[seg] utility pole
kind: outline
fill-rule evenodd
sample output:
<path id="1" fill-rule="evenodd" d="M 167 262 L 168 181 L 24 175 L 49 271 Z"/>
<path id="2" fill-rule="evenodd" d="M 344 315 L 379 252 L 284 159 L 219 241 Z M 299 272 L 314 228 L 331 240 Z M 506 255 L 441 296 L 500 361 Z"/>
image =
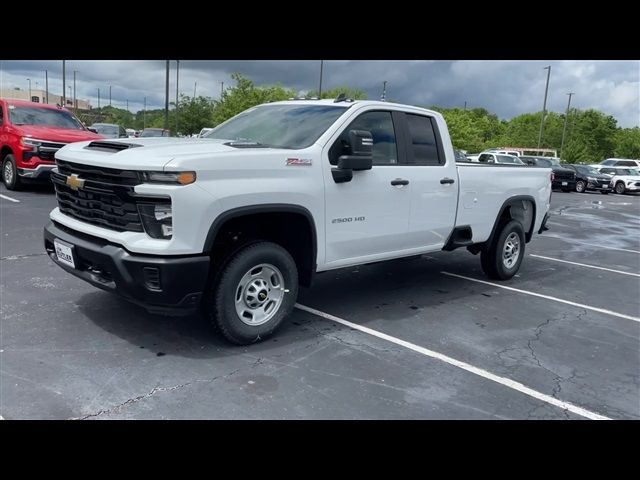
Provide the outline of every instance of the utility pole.
<path id="1" fill-rule="evenodd" d="M 129 110 L 129 108 L 128 99 L 126 99 L 126 108 L 128 112 Z"/>
<path id="2" fill-rule="evenodd" d="M 98 97 L 98 109 L 100 109 L 100 88 L 97 89 Z"/>
<path id="3" fill-rule="evenodd" d="M 146 97 L 144 97 L 144 101 L 143 116 L 143 129 L 146 128 Z"/>
<path id="4" fill-rule="evenodd" d="M 45 70 L 45 91 L 46 101 L 47 105 L 49 103 L 48 88 L 48 70 Z"/>
<path id="5" fill-rule="evenodd" d="M 169 60 L 166 60 L 166 71 L 165 94 L 165 100 L 164 129 L 169 129 L 168 120 L 169 98 Z"/>
<path id="6" fill-rule="evenodd" d="M 176 121 L 176 125 L 175 127 L 176 131 L 176 135 L 178 134 L 179 122 L 179 60 L 176 60 L 176 105 L 175 109 Z"/>
<path id="7" fill-rule="evenodd" d="M 197 82 L 198 81 L 194 82 L 194 92 L 193 96 L 192 101 L 195 100 L 196 94 Z"/>
<path id="8" fill-rule="evenodd" d="M 537 148 L 540 148 L 541 146 L 543 134 L 544 122 L 546 114 L 546 106 L 548 90 L 550 76 L 551 66 L 543 67 L 548 70 L 545 91 L 543 106 L 542 116 L 541 121 L 539 134 L 539 138 Z"/>
<path id="9" fill-rule="evenodd" d="M 224 91 L 224 81 L 222 81 L 221 84 L 221 94 L 220 99 L 222 99 Z"/>
<path id="10" fill-rule="evenodd" d="M 464 109 L 466 112 L 467 108 L 467 101 L 465 101 L 464 104 Z"/>
<path id="11" fill-rule="evenodd" d="M 112 87 L 110 84 L 109 89 L 109 106 L 112 106 Z"/>
<path id="12" fill-rule="evenodd" d="M 29 96 L 29 101 L 33 101 L 30 99 L 32 98 L 31 89 L 31 80 L 32 79 L 28 78 L 27 79 L 29 83 L 29 90 L 28 88 Z"/>
<path id="13" fill-rule="evenodd" d="M 62 62 L 62 77 L 63 83 L 62 90 L 62 106 L 65 107 L 66 105 L 66 63 L 64 59 Z"/>
<path id="14" fill-rule="evenodd" d="M 69 99 L 72 99 L 72 93 L 71 95 L 72 89 L 72 87 L 70 86 L 67 87 L 69 91 Z"/>
<path id="15" fill-rule="evenodd" d="M 73 97 L 74 109 L 74 113 L 78 114 L 77 113 L 77 111 L 78 105 L 77 107 L 76 87 L 76 75 L 77 71 L 74 70 L 73 73 Z"/>
<path id="16" fill-rule="evenodd" d="M 383 91 L 381 97 L 381 101 L 386 101 L 386 87 L 387 81 L 383 81 Z"/>
<path id="17" fill-rule="evenodd" d="M 569 114 L 570 110 L 571 98 L 574 94 L 575 93 L 571 92 L 567 94 L 569 98 L 568 99 L 568 103 L 566 111 L 564 124 L 562 137 L 560 151 L 559 156 L 560 154 L 560 158 L 562 158 L 562 153 L 565 140 L 565 136 L 567 127 Z"/>
<path id="18" fill-rule="evenodd" d="M 321 60 L 320 65 L 320 75 L 319 82 L 318 99 L 321 99 L 322 91 L 323 70 L 323 60 Z"/>

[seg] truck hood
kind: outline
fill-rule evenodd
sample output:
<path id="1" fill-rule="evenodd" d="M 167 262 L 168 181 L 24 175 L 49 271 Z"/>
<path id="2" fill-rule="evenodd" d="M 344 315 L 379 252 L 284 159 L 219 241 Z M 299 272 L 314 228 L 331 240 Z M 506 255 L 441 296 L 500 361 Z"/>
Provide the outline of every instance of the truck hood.
<path id="1" fill-rule="evenodd" d="M 68 143 L 102 139 L 102 136 L 86 130 L 79 130 L 40 125 L 12 125 L 18 132 L 24 136 L 42 140 L 46 140 L 54 142 Z"/>
<path id="2" fill-rule="evenodd" d="M 90 165 L 122 169 L 143 170 L 162 170 L 171 160 L 192 157 L 209 157 L 222 152 L 241 154 L 252 149 L 231 147 L 225 144 L 230 140 L 159 137 L 155 138 L 106 139 L 102 140 L 108 144 L 122 144 L 130 147 L 122 150 L 114 149 L 97 149 L 88 147 L 91 142 L 84 142 L 66 145 L 56 153 L 56 159 Z M 261 148 L 260 150 L 274 150 Z"/>

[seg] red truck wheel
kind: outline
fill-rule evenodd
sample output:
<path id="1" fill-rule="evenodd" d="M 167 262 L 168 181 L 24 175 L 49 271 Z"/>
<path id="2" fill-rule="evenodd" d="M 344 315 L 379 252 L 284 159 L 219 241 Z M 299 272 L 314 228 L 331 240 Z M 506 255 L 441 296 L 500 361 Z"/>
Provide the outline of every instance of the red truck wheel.
<path id="1" fill-rule="evenodd" d="M 18 174 L 15 162 L 15 158 L 12 154 L 8 154 L 5 158 L 2 165 L 2 179 L 7 189 L 12 190 L 17 190 L 20 188 L 21 184 Z"/>

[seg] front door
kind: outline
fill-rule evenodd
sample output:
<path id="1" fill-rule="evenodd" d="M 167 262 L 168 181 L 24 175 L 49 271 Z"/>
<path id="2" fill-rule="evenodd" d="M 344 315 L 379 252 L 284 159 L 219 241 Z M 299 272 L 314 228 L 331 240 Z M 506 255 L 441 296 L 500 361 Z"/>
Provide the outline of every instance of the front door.
<path id="1" fill-rule="evenodd" d="M 371 110 L 359 114 L 323 151 L 326 215 L 326 262 L 329 268 L 336 267 L 393 256 L 393 252 L 410 247 L 407 237 L 411 199 L 411 183 L 403 184 L 403 166 L 399 165 L 398 147 L 396 139 L 396 128 L 391 111 Z M 336 165 L 339 156 L 346 153 L 344 146 L 350 130 L 365 130 L 371 132 L 373 139 L 373 166 L 372 170 L 354 171 L 352 180 L 344 183 L 335 183 L 330 169 Z"/>

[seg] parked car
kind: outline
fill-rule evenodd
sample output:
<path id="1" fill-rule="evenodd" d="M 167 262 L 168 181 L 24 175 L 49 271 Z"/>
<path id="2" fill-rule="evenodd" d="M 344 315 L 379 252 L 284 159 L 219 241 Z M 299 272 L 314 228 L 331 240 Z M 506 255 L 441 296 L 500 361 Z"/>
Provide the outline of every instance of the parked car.
<path id="1" fill-rule="evenodd" d="M 126 128 L 125 130 L 128 137 L 129 138 L 135 138 L 137 137 L 137 133 L 136 130 L 130 128 Z"/>
<path id="2" fill-rule="evenodd" d="M 560 189 L 565 192 L 573 191 L 576 187 L 576 172 L 572 169 L 560 165 L 559 160 L 552 157 L 522 156 L 519 157 L 526 165 L 551 168 L 554 175 L 552 183 L 552 188 L 556 189 Z"/>
<path id="3" fill-rule="evenodd" d="M 525 165 L 523 161 L 516 156 L 503 154 L 499 154 L 494 152 L 482 152 L 478 157 L 478 162 L 483 163 L 495 163 L 504 164 L 521 165 Z"/>
<path id="4" fill-rule="evenodd" d="M 467 158 L 467 157 L 461 150 L 455 149 L 454 150 L 454 155 L 456 162 L 467 162 L 472 161 Z"/>
<path id="5" fill-rule="evenodd" d="M 629 192 L 635 192 L 640 191 L 640 173 L 638 169 L 632 168 L 626 168 L 603 166 L 599 165 L 595 167 L 601 172 L 599 173 L 609 176 L 611 188 L 618 194 L 623 194 Z"/>
<path id="6" fill-rule="evenodd" d="M 640 168 L 640 160 L 628 159 L 609 158 L 609 159 L 604 160 L 598 165 L 608 166 L 621 167 L 625 167 Z"/>
<path id="7" fill-rule="evenodd" d="M 141 132 L 140 137 L 170 137 L 170 131 L 166 129 L 158 128 L 146 128 Z"/>
<path id="8" fill-rule="evenodd" d="M 576 177 L 575 190 L 579 193 L 583 193 L 586 191 L 599 191 L 603 194 L 608 194 L 611 190 L 610 182 L 611 177 L 600 173 L 597 169 L 590 165 L 568 164 L 561 164 L 561 166 L 575 171 Z"/>
<path id="9" fill-rule="evenodd" d="M 128 136 L 126 131 L 123 127 L 116 124 L 102 123 L 95 123 L 88 128 L 93 131 L 94 131 L 105 138 L 127 138 Z"/>
<path id="10" fill-rule="evenodd" d="M 88 130 L 75 116 L 71 111 L 52 105 L 9 99 L 0 99 L 0 162 L 2 169 L 2 180 L 9 190 L 19 189 L 24 181 L 48 181 L 51 170 L 55 167 L 54 155 L 58 149 L 72 142 L 101 139 L 103 137 Z"/>
<path id="11" fill-rule="evenodd" d="M 61 167 L 52 177 L 58 193 L 74 201 L 57 203 L 44 230 L 44 247 L 53 261 L 70 274 L 143 305 L 150 311 L 183 314 L 202 308 L 207 317 L 230 342 L 248 344 L 268 338 L 295 307 L 299 284 L 308 286 L 317 272 L 463 247 L 480 256 L 482 268 L 489 277 L 505 280 L 515 276 L 525 256 L 525 244 L 545 228 L 551 197 L 550 170 L 456 163 L 447 126 L 441 113 L 407 105 L 369 101 L 345 102 L 338 100 L 301 100 L 268 103 L 251 108 L 225 122 L 208 134 L 206 143 L 169 139 L 160 148 L 152 139 L 137 139 L 138 146 L 124 149 L 112 142 L 81 143 L 67 146 L 55 156 Z M 119 172 L 122 182 L 114 186 L 112 178 Z M 117 198 L 120 213 L 115 212 L 112 201 Z M 84 178 L 91 188 L 82 189 Z M 86 214 L 86 205 L 91 205 L 91 215 Z"/>
<path id="12" fill-rule="evenodd" d="M 202 128 L 202 129 L 198 135 L 197 136 L 198 138 L 202 138 L 204 136 L 209 132 L 213 130 L 213 128 Z"/>

